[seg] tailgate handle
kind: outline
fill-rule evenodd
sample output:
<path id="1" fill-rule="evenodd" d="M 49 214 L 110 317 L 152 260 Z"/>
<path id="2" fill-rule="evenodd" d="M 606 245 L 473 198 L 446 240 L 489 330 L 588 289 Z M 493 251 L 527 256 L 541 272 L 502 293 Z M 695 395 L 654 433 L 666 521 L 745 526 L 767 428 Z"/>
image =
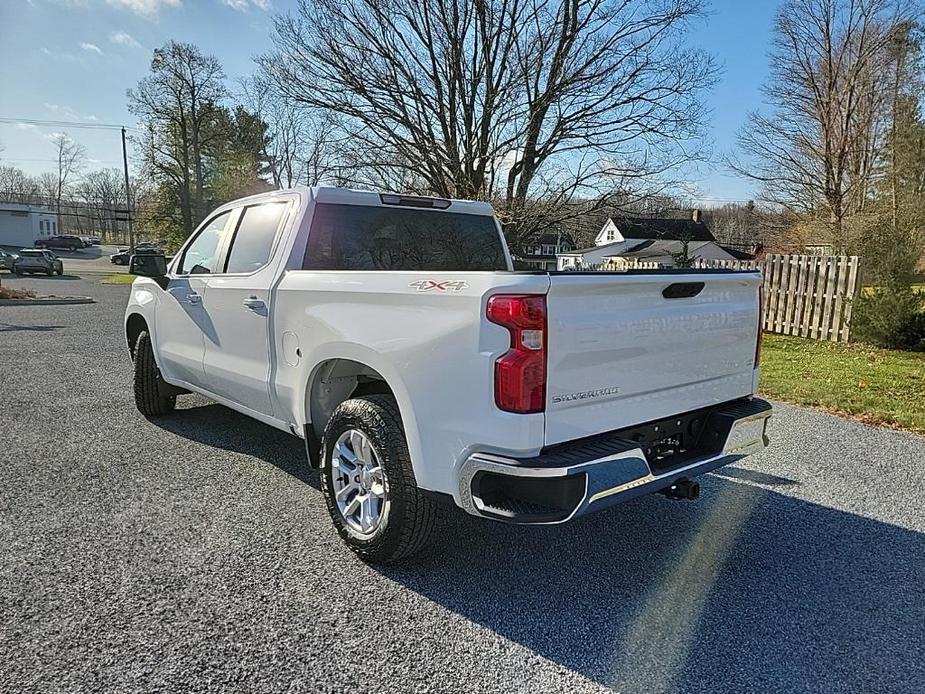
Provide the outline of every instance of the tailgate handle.
<path id="1" fill-rule="evenodd" d="M 666 287 L 662 292 L 663 297 L 667 299 L 690 298 L 699 294 L 705 286 L 705 282 L 685 282 L 681 283 L 674 283 Z"/>

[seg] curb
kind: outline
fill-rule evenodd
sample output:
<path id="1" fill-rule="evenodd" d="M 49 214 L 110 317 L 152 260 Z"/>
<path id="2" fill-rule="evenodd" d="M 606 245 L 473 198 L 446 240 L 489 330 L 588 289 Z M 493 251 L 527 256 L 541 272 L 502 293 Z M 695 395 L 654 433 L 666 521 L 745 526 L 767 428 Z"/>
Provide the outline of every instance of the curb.
<path id="1" fill-rule="evenodd" d="M 95 303 L 95 299 L 91 297 L 40 297 L 32 299 L 0 299 L 0 307 L 7 306 L 49 305 L 67 305 L 90 304 Z"/>

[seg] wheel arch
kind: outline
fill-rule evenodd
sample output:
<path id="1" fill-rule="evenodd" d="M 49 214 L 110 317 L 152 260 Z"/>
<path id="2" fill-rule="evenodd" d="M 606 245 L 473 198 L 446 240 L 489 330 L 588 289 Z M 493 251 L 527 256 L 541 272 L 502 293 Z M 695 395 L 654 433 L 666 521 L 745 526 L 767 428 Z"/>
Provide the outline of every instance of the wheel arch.
<path id="1" fill-rule="evenodd" d="M 138 336 L 141 332 L 147 330 L 151 335 L 151 331 L 146 319 L 141 313 L 133 312 L 126 317 L 125 326 L 125 335 L 129 352 L 134 360 L 134 351 Z"/>
<path id="2" fill-rule="evenodd" d="M 321 361 L 312 369 L 305 389 L 304 400 L 304 411 L 307 424 L 319 441 L 326 425 L 336 407 L 348 399 L 374 393 L 392 395 L 398 402 L 399 398 L 388 378 L 377 369 L 362 361 L 345 357 L 330 357 Z M 403 421 L 406 416 L 402 413 Z M 399 403 L 400 413 L 402 409 Z"/>

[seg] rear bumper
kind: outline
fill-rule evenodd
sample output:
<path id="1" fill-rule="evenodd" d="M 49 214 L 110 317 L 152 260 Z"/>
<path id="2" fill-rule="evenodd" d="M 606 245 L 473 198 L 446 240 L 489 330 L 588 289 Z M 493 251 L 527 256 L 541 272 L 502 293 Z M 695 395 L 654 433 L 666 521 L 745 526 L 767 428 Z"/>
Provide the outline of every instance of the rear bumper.
<path id="1" fill-rule="evenodd" d="M 666 488 L 681 479 L 698 476 L 763 449 L 768 445 L 765 428 L 772 411 L 770 404 L 758 398 L 750 398 L 632 428 L 555 446 L 533 458 L 519 459 L 485 453 L 472 454 L 463 464 L 460 476 L 460 497 L 463 508 L 471 514 L 514 523 L 535 524 L 558 523 Z M 657 460 L 649 442 L 641 443 L 648 432 L 671 429 L 673 424 L 693 427 L 694 422 L 700 422 L 696 445 L 691 449 Z"/>

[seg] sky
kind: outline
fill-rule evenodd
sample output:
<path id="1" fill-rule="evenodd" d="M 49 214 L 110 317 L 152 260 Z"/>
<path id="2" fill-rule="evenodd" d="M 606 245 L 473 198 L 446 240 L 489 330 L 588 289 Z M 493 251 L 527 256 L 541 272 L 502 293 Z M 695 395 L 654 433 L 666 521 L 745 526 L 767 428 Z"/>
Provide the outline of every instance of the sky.
<path id="1" fill-rule="evenodd" d="M 136 122 L 126 108 L 126 91 L 147 73 L 152 50 L 171 39 L 193 43 L 221 60 L 231 85 L 253 70 L 253 57 L 271 48 L 272 15 L 293 9 L 296 0 L 0 0 L 0 119 L 30 119 L 79 122 L 85 125 L 114 124 L 132 126 Z M 756 193 L 752 183 L 728 172 L 720 162 L 722 155 L 734 152 L 736 131 L 741 128 L 749 111 L 761 108 L 760 88 L 768 73 L 767 58 L 777 0 L 712 0 L 708 17 L 691 28 L 689 43 L 712 53 L 722 68 L 721 80 L 705 98 L 712 114 L 710 134 L 717 163 L 706 167 L 690 181 L 702 206 L 749 199 Z M 34 175 L 53 165 L 52 132 L 66 132 L 85 146 L 90 168 L 121 167 L 121 146 L 118 130 L 39 126 L 0 122 L 0 163 L 15 165 Z"/>

